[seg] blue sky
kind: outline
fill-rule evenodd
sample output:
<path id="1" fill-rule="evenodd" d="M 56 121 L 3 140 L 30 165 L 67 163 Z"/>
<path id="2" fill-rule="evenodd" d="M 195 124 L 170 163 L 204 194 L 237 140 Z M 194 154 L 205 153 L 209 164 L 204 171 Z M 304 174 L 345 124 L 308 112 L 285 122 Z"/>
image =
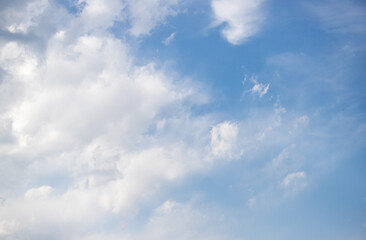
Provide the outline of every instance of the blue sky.
<path id="1" fill-rule="evenodd" d="M 366 238 L 366 134 L 366 67 L 366 4 L 360 0 L 283 1 L 253 0 L 17 0 L 0 2 L 0 239 L 151 240 L 180 239 L 229 240 L 263 240 L 310 239 L 361 240 Z"/>

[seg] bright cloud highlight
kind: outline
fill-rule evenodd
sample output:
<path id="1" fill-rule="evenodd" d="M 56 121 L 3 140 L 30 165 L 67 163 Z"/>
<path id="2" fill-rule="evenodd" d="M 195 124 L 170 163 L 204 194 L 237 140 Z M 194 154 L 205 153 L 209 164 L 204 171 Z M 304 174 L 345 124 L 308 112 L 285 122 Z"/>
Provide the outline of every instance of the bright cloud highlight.
<path id="1" fill-rule="evenodd" d="M 235 0 L 212 0 L 211 5 L 215 18 L 214 25 L 218 26 L 219 25 L 224 24 L 224 27 L 221 32 L 228 42 L 237 45 L 242 43 L 246 41 L 251 37 L 258 33 L 263 22 L 265 18 L 262 8 L 262 0 L 258 1 L 252 0 L 247 1 Z"/>

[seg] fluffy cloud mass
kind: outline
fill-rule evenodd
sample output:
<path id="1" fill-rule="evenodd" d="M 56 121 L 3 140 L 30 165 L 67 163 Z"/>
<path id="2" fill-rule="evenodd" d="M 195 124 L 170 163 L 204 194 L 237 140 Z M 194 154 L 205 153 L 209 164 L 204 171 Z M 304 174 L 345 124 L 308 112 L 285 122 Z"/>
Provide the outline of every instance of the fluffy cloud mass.
<path id="1" fill-rule="evenodd" d="M 202 31 L 213 10 L 214 25 L 223 27 L 221 33 L 230 44 L 241 44 L 259 33 L 265 17 L 263 9 L 264 1 L 212 0 L 208 4 L 176 0 L 15 0 L 0 2 L 0 239 L 9 240 L 43 239 L 99 240 L 238 239 L 254 239 L 240 233 L 252 229 L 250 214 L 264 207 L 269 209 L 306 189 L 326 164 L 319 159 L 333 159 L 325 154 L 338 147 L 328 144 L 327 139 L 348 139 L 334 134 L 342 126 L 357 126 L 330 115 L 334 124 L 319 120 L 323 110 L 306 108 L 309 101 L 296 98 L 315 96 L 297 94 L 295 84 L 311 85 L 298 74 L 294 77 L 289 73 L 303 67 L 308 73 L 329 71 L 313 71 L 305 68 L 306 58 L 303 54 L 270 52 L 269 56 L 257 56 L 253 66 L 244 66 L 251 58 L 249 51 L 223 44 L 218 36 L 202 36 Z M 201 16 L 203 20 L 197 23 L 197 29 L 180 24 L 196 20 Z M 243 81 L 244 89 L 240 89 L 240 77 L 246 74 L 254 76 Z M 261 66 L 254 65 L 264 59 L 270 59 Z M 287 90 L 295 94 L 280 98 Z M 287 77 L 296 81 L 282 81 L 280 77 Z M 327 85 L 320 85 L 317 89 L 328 89 Z M 183 16 L 165 24 L 179 14 Z M 189 13 L 191 6 L 198 7 Z M 259 71 L 251 74 L 248 69 Z M 336 103 L 331 97 L 328 102 Z"/>
<path id="2" fill-rule="evenodd" d="M 262 7 L 263 0 L 251 0 L 247 1 L 237 0 L 212 0 L 211 5 L 214 14 L 215 20 L 214 25 L 218 26 L 219 25 L 224 24 L 225 26 L 221 32 L 228 42 L 232 44 L 238 44 L 242 43 L 246 41 L 251 37 L 258 33 L 265 17 L 263 12 Z"/>
<path id="3" fill-rule="evenodd" d="M 6 16 L 2 27 L 13 34 L 35 34 L 44 44 L 40 49 L 28 41 L 22 41 L 16 38 L 1 43 L 0 63 L 4 76 L 0 86 L 1 100 L 1 175 L 0 193 L 2 197 L 0 233 L 2 239 L 23 239 L 26 235 L 33 239 L 70 239 L 96 224 L 103 224 L 106 215 L 133 216 L 138 210 L 139 203 L 147 200 L 165 184 L 183 178 L 188 174 L 201 168 L 208 162 L 202 161 L 208 153 L 198 147 L 208 143 L 210 120 L 190 118 L 189 107 L 185 102 L 196 91 L 172 79 L 169 73 L 158 69 L 153 62 L 145 65 L 136 65 L 126 43 L 112 36 L 107 30 L 117 20 L 122 21 L 124 16 L 120 14 L 126 4 L 130 10 L 133 35 L 147 34 L 157 24 L 161 23 L 166 16 L 174 12 L 170 9 L 176 1 L 162 1 L 148 2 L 155 6 L 157 11 L 164 10 L 160 18 L 146 20 L 149 24 L 145 25 L 134 8 L 142 9 L 134 4 L 144 4 L 145 1 L 134 2 L 106 1 L 79 1 L 80 6 L 78 15 L 56 10 L 56 4 L 46 1 L 31 1 L 19 9 L 11 4 L 6 11 L 17 13 Z M 45 30 L 39 22 L 51 17 L 48 12 L 60 13 L 57 17 L 66 19 L 66 25 L 60 23 Z M 166 129 L 183 129 L 175 132 Z M 188 143 L 187 138 L 195 139 Z M 145 18 L 150 15 L 141 13 Z"/>

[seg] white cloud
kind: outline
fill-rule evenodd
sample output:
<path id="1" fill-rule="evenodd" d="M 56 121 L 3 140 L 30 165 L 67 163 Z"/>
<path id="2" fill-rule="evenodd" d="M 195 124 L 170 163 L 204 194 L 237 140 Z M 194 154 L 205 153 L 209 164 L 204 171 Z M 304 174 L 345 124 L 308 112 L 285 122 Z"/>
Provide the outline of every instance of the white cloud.
<path id="1" fill-rule="evenodd" d="M 151 216 L 146 221 L 146 225 L 139 227 L 133 231 L 130 231 L 121 227 L 117 233 L 107 234 L 97 234 L 89 233 L 85 236 L 77 238 L 83 240 L 98 240 L 102 239 L 113 240 L 121 239 L 136 240 L 143 240 L 147 239 L 152 240 L 166 240 L 170 239 L 185 240 L 193 239 L 214 240 L 233 239 L 225 228 L 228 224 L 224 221 L 225 219 L 223 215 L 219 216 L 214 209 L 198 208 L 189 203 L 183 203 L 172 200 L 168 200 L 153 210 Z M 121 226 L 125 225 L 122 221 Z M 232 229 L 231 225 L 228 229 Z"/>
<path id="2" fill-rule="evenodd" d="M 131 26 L 130 31 L 131 35 L 136 36 L 136 37 L 141 35 L 150 34 L 152 29 L 165 22 L 166 18 L 177 15 L 179 13 L 179 9 L 180 1 L 178 0 L 127 0 L 128 8 L 128 16 L 131 22 Z"/>
<path id="3" fill-rule="evenodd" d="M 250 92 L 254 94 L 258 94 L 258 95 L 260 98 L 266 94 L 268 92 L 269 88 L 269 84 L 266 84 L 258 83 L 254 85 L 250 91 Z"/>
<path id="4" fill-rule="evenodd" d="M 31 80 L 33 74 L 38 63 L 36 58 L 34 54 L 30 53 L 25 47 L 21 46 L 15 42 L 7 42 L 0 51 L 0 63 L 3 69 L 14 76 L 14 80 L 19 81 L 26 81 Z"/>
<path id="5" fill-rule="evenodd" d="M 261 98 L 265 95 L 266 95 L 269 89 L 270 85 L 269 83 L 264 84 L 257 81 L 259 80 L 254 76 L 251 76 L 249 80 L 253 85 L 250 90 L 244 91 L 242 95 L 244 96 L 248 93 L 250 93 L 255 96 L 256 95 L 260 98 Z M 247 78 L 246 75 L 242 83 L 243 85 L 247 82 Z"/>
<path id="6" fill-rule="evenodd" d="M 232 44 L 239 44 L 244 42 L 259 32 L 265 18 L 262 8 L 263 0 L 250 0 L 246 1 L 238 0 L 211 0 L 211 6 L 214 14 L 215 20 L 214 25 L 217 26 L 222 24 L 226 24 L 225 25 L 221 32 L 228 42 Z"/>
<path id="7" fill-rule="evenodd" d="M 164 23 L 169 16 L 176 16 L 179 12 L 180 4 L 181 0 L 74 0 L 69 2 L 79 11 L 74 14 L 78 17 L 70 21 L 67 12 L 53 1 L 43 0 L 31 0 L 29 1 L 11 1 L 14 3 L 5 4 L 0 11 L 0 27 L 1 27 L 12 33 L 18 33 L 27 34 L 37 29 L 37 34 L 56 30 L 60 27 L 62 28 L 70 25 L 69 37 L 80 34 L 88 34 L 92 32 L 97 32 L 106 31 L 117 22 L 121 22 L 129 27 L 129 33 L 136 37 L 144 35 L 149 35 L 153 29 Z"/>
<path id="8" fill-rule="evenodd" d="M 59 28 L 61 28 L 68 24 L 68 15 L 66 9 L 56 7 L 57 2 L 46 0 L 31 0 L 27 1 L 23 0 L 16 0 L 12 1 L 1 1 L 6 2 L 5 4 L 1 3 L 0 10 L 0 28 L 2 32 L 1 37 L 6 37 L 3 39 L 7 39 L 7 36 L 14 40 L 18 40 L 19 42 L 26 43 L 31 46 L 40 50 L 45 48 L 45 43 L 44 39 L 51 36 Z"/>
<path id="9" fill-rule="evenodd" d="M 322 27 L 328 31 L 338 33 L 366 33 L 366 9 L 364 5 L 359 3 L 357 1 L 327 0 L 324 1 L 316 1 L 316 3 L 305 3 L 305 6 L 319 18 L 322 24 Z"/>
<path id="10" fill-rule="evenodd" d="M 118 17 L 124 6 L 118 1 L 93 1 L 89 0 L 78 16 L 67 15 L 67 22 L 74 23 L 66 26 L 61 23 L 45 35 L 40 36 L 47 46 L 42 52 L 21 41 L 7 41 L 0 43 L 0 66 L 7 74 L 0 86 L 0 131 L 6 133 L 6 137 L 1 136 L 0 155 L 1 160 L 0 178 L 0 191 L 5 200 L 0 209 L 0 233 L 23 240 L 25 235 L 32 239 L 71 239 L 98 226 L 108 223 L 107 219 L 116 215 L 130 217 L 137 213 L 141 203 L 148 201 L 166 185 L 207 167 L 208 162 L 202 161 L 211 151 L 204 149 L 210 144 L 209 140 L 211 120 L 207 117 L 191 117 L 190 105 L 198 103 L 193 99 L 201 99 L 199 90 L 183 81 L 173 81 L 170 73 L 157 69 L 154 64 L 136 65 L 127 45 L 106 31 Z M 177 1 L 151 1 L 144 7 L 152 6 L 166 13 L 156 18 L 143 21 L 156 21 L 147 27 L 142 25 L 135 29 L 137 35 L 148 32 L 173 11 L 169 10 Z M 35 21 L 28 27 L 36 31 L 40 23 Z M 55 176 L 61 180 L 62 186 L 53 185 Z M 51 11 L 54 6 L 50 5 L 47 11 Z M 144 4 L 140 1 L 129 4 Z"/>
<path id="11" fill-rule="evenodd" d="M 173 33 L 169 35 L 165 40 L 164 38 L 163 44 L 167 46 L 168 45 L 174 40 L 176 33 L 177 32 L 173 32 Z"/>
<path id="12" fill-rule="evenodd" d="M 31 27 L 33 27 L 37 25 L 39 21 L 41 16 L 49 6 L 48 0 L 32 0 L 21 6 L 22 11 L 19 11 L 19 6 L 8 9 L 8 11 L 4 13 L 6 18 L 4 19 L 2 25 L 5 24 L 5 28 L 9 31 L 13 33 L 27 33 Z M 11 17 L 12 21 L 10 22 L 6 20 Z"/>
<path id="13" fill-rule="evenodd" d="M 17 228 L 16 223 L 17 222 L 13 221 L 0 220 L 0 237 L 5 237 L 9 235 Z"/>
<path id="14" fill-rule="evenodd" d="M 248 160 L 252 159 L 269 144 L 288 141 L 277 136 L 285 136 L 287 132 L 286 124 L 282 124 L 282 115 L 286 110 L 277 104 L 272 112 L 265 112 L 239 123 L 225 121 L 220 123 L 211 115 L 198 116 L 190 111 L 192 105 L 204 103 L 208 96 L 193 84 L 166 70 L 162 70 L 153 62 L 143 65 L 136 65 L 136 61 L 127 44 L 107 31 L 117 21 L 124 21 L 131 24 L 130 34 L 137 36 L 148 34 L 168 17 L 177 14 L 178 1 L 109 1 L 85 0 L 86 4 L 76 16 L 56 9 L 52 3 L 29 18 L 26 11 L 22 20 L 7 15 L 3 26 L 25 26 L 24 34 L 36 33 L 38 44 L 43 45 L 41 50 L 26 42 L 14 40 L 0 42 L 0 67 L 7 73 L 0 85 L 0 217 L 0 238 L 11 239 L 175 239 L 227 239 L 216 232 L 222 218 L 191 206 L 170 200 L 154 210 L 140 233 L 123 234 L 130 231 L 129 227 L 119 236 L 103 233 L 101 229 L 114 229 L 114 224 L 123 225 L 119 221 L 133 219 L 142 206 L 153 208 L 163 191 L 195 174 L 211 168 L 215 163 L 204 160 L 215 158 L 233 159 L 241 156 L 243 148 L 248 149 Z M 261 97 L 268 93 L 269 85 L 256 82 L 251 89 L 252 94 Z M 252 198 L 247 204 L 255 204 L 258 198 Z M 16 14 L 20 16 L 24 8 L 18 8 Z M 297 181 L 290 177 L 288 186 Z M 43 28 L 46 23 L 52 28 Z"/>
<path id="15" fill-rule="evenodd" d="M 162 148 L 149 149 L 138 153 L 137 156 L 126 156 L 125 161 L 117 163 L 117 168 L 124 177 L 111 182 L 103 189 L 101 189 L 103 197 L 102 200 L 104 206 L 116 212 L 130 210 L 136 207 L 136 203 L 142 200 L 143 197 L 147 197 L 159 189 L 160 185 L 170 181 L 176 180 L 186 175 L 187 171 L 192 171 L 192 167 L 189 162 L 184 163 L 180 156 L 184 156 L 184 153 L 178 149 L 170 151 Z M 114 192 L 113 196 L 110 192 Z"/>
<path id="16" fill-rule="evenodd" d="M 301 172 L 296 172 L 288 174 L 283 180 L 281 184 L 284 187 L 290 187 L 296 190 L 305 186 L 306 186 L 306 180 L 307 176 L 305 172 L 303 171 L 299 171 Z"/>
<path id="17" fill-rule="evenodd" d="M 75 43 L 64 48 L 62 41 L 57 38 L 50 40 L 51 47 L 45 56 L 46 61 L 30 72 L 29 81 L 22 82 L 24 96 L 19 102 L 3 113 L 11 119 L 11 133 L 17 141 L 1 153 L 6 156 L 10 154 L 23 155 L 30 161 L 32 169 L 42 175 L 62 169 L 73 176 L 77 189 L 70 191 L 77 195 L 100 195 L 97 199 L 103 208 L 116 212 L 134 209 L 139 200 L 157 190 L 162 183 L 172 181 L 185 175 L 187 171 L 196 169 L 194 161 L 198 161 L 201 151 L 187 152 L 184 144 L 174 141 L 162 144 L 158 142 L 165 139 L 164 135 L 157 139 L 153 135 L 145 139 L 144 132 L 156 121 L 163 108 L 170 106 L 178 106 L 187 96 L 184 89 L 176 87 L 162 72 L 157 72 L 152 64 L 140 67 L 131 65 L 124 46 L 121 42 L 108 37 L 80 36 Z M 21 69 L 14 72 L 12 81 L 18 78 L 18 72 L 22 72 L 24 67 L 21 63 L 34 56 L 18 54 L 15 61 L 9 63 L 7 69 Z M 25 194 L 30 198 L 40 191 L 33 189 Z M 182 161 L 191 154 L 197 154 L 188 158 L 193 161 Z M 14 45 L 15 49 L 23 49 L 17 45 Z M 44 156 L 39 161 L 37 156 Z M 185 118 L 184 111 L 181 117 Z M 3 50 L 9 47 L 5 45 Z M 12 55 L 8 59 L 14 59 Z M 137 140 L 140 146 L 136 145 Z M 48 161 L 53 163 L 48 165 Z"/>
<path id="18" fill-rule="evenodd" d="M 237 124 L 229 122 L 223 122 L 213 127 L 211 131 L 211 146 L 212 152 L 215 157 L 224 158 L 232 158 L 234 154 L 233 150 L 235 150 L 236 140 L 237 142 L 237 137 L 239 132 L 239 128 Z"/>
<path id="19" fill-rule="evenodd" d="M 53 190 L 53 188 L 49 186 L 42 186 L 38 188 L 33 188 L 29 190 L 25 193 L 25 198 L 29 200 L 33 200 L 46 198 Z"/>
<path id="20" fill-rule="evenodd" d="M 196 209 L 191 205 L 177 202 L 172 200 L 168 200 L 159 207 L 154 210 L 154 214 L 151 216 L 147 225 L 144 229 L 140 230 L 140 233 L 136 239 L 148 239 L 155 240 L 176 239 L 180 240 L 197 239 L 214 240 L 227 239 L 228 237 L 222 227 L 225 223 L 212 211 L 208 211 L 205 209 Z"/>
<path id="21" fill-rule="evenodd" d="M 122 12 L 125 6 L 122 0 L 78 0 L 77 3 L 80 6 L 85 6 L 81 10 L 80 14 L 79 19 L 82 23 L 86 31 L 102 29 L 106 29 L 110 27 L 114 24 L 114 21 L 120 20 L 124 20 L 123 17 Z"/>

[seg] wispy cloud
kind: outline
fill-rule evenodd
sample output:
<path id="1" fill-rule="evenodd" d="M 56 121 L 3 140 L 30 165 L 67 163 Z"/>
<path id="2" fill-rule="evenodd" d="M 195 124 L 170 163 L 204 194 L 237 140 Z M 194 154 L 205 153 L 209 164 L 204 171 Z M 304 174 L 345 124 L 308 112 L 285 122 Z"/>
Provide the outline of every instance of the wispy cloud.
<path id="1" fill-rule="evenodd" d="M 338 33 L 366 33 L 366 7 L 365 5 L 352 0 L 347 1 L 339 0 L 325 0 L 323 1 L 309 2 L 304 5 L 320 19 L 322 27 L 328 31 Z"/>
<path id="2" fill-rule="evenodd" d="M 257 96 L 260 98 L 261 98 L 265 95 L 266 95 L 269 89 L 270 85 L 269 83 L 264 84 L 259 82 L 256 76 L 253 76 L 249 78 L 249 82 L 252 83 L 252 87 L 248 90 L 244 91 L 242 95 L 244 96 L 249 93 L 250 93 L 255 96 Z M 247 76 L 245 76 L 243 81 L 242 84 L 245 85 L 245 84 L 248 80 Z"/>
<path id="3" fill-rule="evenodd" d="M 306 182 L 307 176 L 305 172 L 303 171 L 298 171 L 300 172 L 296 172 L 288 174 L 283 180 L 281 184 L 283 187 L 291 189 L 292 191 L 296 191 L 300 190 L 306 186 Z"/>
<path id="4" fill-rule="evenodd" d="M 173 32 L 173 33 L 169 35 L 166 39 L 163 40 L 163 44 L 167 46 L 173 41 L 176 35 L 176 32 Z"/>

